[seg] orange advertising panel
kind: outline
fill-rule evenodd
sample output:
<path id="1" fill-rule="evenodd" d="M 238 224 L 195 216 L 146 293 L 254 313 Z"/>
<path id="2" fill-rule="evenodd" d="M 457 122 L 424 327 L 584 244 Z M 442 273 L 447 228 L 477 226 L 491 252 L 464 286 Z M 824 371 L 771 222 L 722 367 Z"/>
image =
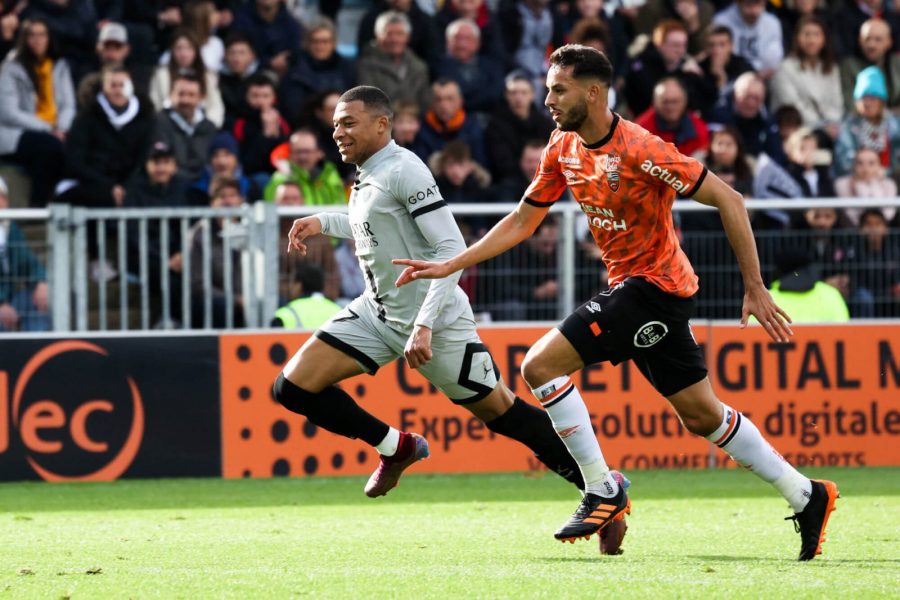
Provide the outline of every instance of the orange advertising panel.
<path id="1" fill-rule="evenodd" d="M 794 326 L 795 335 L 789 344 L 774 344 L 759 326 L 740 331 L 737 327 L 713 326 L 707 357 L 716 392 L 721 400 L 733 406 L 749 417 L 782 455 L 795 465 L 837 466 L 900 465 L 900 326 L 893 324 L 880 325 Z"/>
<path id="2" fill-rule="evenodd" d="M 722 400 L 747 414 L 780 452 L 797 465 L 900 465 L 900 325 L 872 326 L 796 327 L 794 340 L 788 345 L 773 344 L 761 329 L 708 325 L 695 326 L 696 337 L 705 349 L 713 385 Z M 271 385 L 284 362 L 308 338 L 306 334 L 223 335 L 221 345 L 223 475 L 227 477 L 266 477 L 274 475 L 346 475 L 371 473 L 376 463 L 376 452 L 360 441 L 346 439 L 316 428 L 304 418 L 286 411 L 272 399 Z M 420 472 L 526 471 L 543 468 L 523 445 L 495 435 L 461 407 L 453 405 L 416 372 L 400 361 L 385 366 L 374 376 L 363 375 L 344 382 L 343 387 L 367 409 L 394 427 L 424 434 L 431 444 L 432 457 L 416 468 Z M 575 375 L 608 462 L 618 468 L 702 468 L 710 465 L 735 466 L 725 454 L 684 430 L 668 405 L 629 362 L 618 366 L 596 365 Z M 519 397 L 534 403 L 518 371 L 526 351 L 547 329 L 535 328 L 484 328 L 480 332 L 506 380 Z"/>

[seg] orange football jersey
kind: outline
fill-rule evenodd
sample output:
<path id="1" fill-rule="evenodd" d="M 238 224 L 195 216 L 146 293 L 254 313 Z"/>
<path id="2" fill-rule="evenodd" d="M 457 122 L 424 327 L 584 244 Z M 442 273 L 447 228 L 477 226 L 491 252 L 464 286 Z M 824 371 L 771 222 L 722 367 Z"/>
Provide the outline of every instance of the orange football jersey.
<path id="1" fill-rule="evenodd" d="M 676 236 L 672 218 L 672 207 L 677 195 L 690 198 L 708 174 L 706 168 L 696 160 L 681 154 L 675 147 L 637 125 L 614 115 L 610 133 L 602 140 L 588 147 L 575 132 L 554 131 L 542 155 L 541 164 L 525 194 L 524 201 L 535 206 L 551 206 L 568 186 L 587 217 L 594 240 L 600 249 L 609 273 L 609 285 L 613 286 L 632 276 L 643 277 L 666 292 L 687 298 L 698 290 L 697 277 Z"/>

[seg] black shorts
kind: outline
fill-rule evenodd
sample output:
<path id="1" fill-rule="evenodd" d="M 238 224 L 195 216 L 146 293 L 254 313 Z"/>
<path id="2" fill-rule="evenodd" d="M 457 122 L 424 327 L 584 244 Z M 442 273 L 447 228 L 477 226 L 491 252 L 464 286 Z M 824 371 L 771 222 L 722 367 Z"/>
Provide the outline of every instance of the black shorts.
<path id="1" fill-rule="evenodd" d="M 693 336 L 688 322 L 695 309 L 695 299 L 678 297 L 667 293 L 643 279 L 633 277 L 611 289 L 600 293 L 578 308 L 557 327 L 580 355 L 585 365 L 606 361 L 616 364 L 631 359 L 646 378 L 663 396 L 670 396 L 705 378 L 707 374 L 703 353 Z"/>

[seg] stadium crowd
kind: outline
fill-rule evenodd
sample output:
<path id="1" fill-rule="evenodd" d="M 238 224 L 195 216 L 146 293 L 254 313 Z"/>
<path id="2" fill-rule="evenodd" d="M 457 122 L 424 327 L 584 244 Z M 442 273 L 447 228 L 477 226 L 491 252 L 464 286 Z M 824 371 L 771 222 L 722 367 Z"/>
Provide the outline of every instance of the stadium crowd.
<path id="1" fill-rule="evenodd" d="M 551 50 L 570 41 L 595 47 L 609 54 L 616 71 L 609 106 L 698 159 L 749 199 L 847 197 L 845 210 L 759 211 L 752 217 L 755 230 L 786 240 L 808 240 L 802 251 L 818 269 L 817 278 L 838 288 L 853 317 L 900 316 L 900 212 L 853 207 L 853 198 L 895 198 L 900 177 L 900 61 L 893 44 L 900 34 L 899 0 L 494 0 L 373 0 L 359 22 L 355 47 L 339 48 L 336 22 L 341 0 L 313 4 L 289 0 L 0 0 L 0 163 L 18 166 L 31 181 L 26 203 L 37 208 L 54 201 L 93 207 L 227 206 L 261 198 L 281 205 L 326 205 L 346 203 L 355 170 L 341 161 L 331 137 L 331 119 L 339 94 L 355 85 L 375 85 L 395 100 L 394 140 L 427 161 L 448 203 L 518 202 L 532 177 L 554 124 L 542 104 L 547 61 Z M 512 285 L 479 284 L 468 273 L 461 283 L 478 306 L 498 319 L 552 318 L 555 314 L 557 224 L 549 220 L 528 243 L 494 262 L 495 272 L 512 274 Z M 314 291 L 335 300 L 357 296 L 365 288 L 350 242 L 319 244 L 306 261 L 322 269 L 312 289 L 302 289 L 295 259 L 286 264 L 282 301 Z M 686 213 L 676 225 L 689 254 L 692 240 L 722 229 L 714 213 Z M 3 316 L 17 290 L 0 285 L 0 328 L 26 327 Z M 469 241 L 492 223 L 482 217 L 459 219 Z M 171 235 L 171 272 L 180 273 L 179 236 Z M 578 263 L 602 272 L 589 242 Z M 41 299 L 36 291 L 23 302 L 46 310 L 46 284 Z M 0 183 L 0 200 L 8 204 L 15 191 Z M 35 267 L 34 290 L 43 284 L 43 272 Z M 11 236 L 3 233 L 0 251 Z M 96 257 L 104 278 L 103 257 Z"/>

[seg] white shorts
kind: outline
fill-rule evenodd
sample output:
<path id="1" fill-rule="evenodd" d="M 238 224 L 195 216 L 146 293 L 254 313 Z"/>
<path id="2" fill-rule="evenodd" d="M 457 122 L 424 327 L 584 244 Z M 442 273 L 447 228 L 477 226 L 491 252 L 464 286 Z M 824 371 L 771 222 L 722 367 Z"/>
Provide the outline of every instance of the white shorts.
<path id="1" fill-rule="evenodd" d="M 456 404 L 467 404 L 481 400 L 495 388 L 499 380 L 499 371 L 486 347 L 479 338 L 471 308 L 469 307 L 456 321 L 432 334 L 432 359 L 417 370 Z M 382 366 L 402 356 L 411 332 L 407 333 L 394 329 L 379 319 L 371 301 L 359 296 L 315 332 L 316 337 L 355 359 L 367 373 L 373 374 Z"/>

